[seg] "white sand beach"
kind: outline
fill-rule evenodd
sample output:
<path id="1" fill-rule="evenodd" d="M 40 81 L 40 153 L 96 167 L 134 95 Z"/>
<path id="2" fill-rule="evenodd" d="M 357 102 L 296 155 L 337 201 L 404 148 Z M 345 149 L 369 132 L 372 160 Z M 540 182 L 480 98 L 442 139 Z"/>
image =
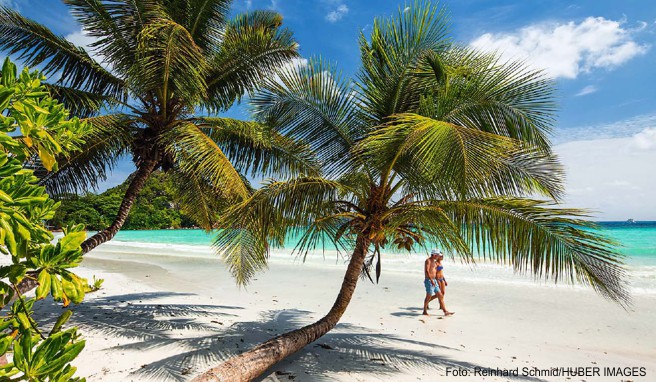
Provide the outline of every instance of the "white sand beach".
<path id="1" fill-rule="evenodd" d="M 477 280 L 477 272 L 468 271 L 468 278 L 449 275 L 449 261 L 446 268 L 449 284 L 446 297 L 448 308 L 457 314 L 443 318 L 435 300 L 429 317 L 420 315 L 423 296 L 422 264 L 419 258 L 416 273 L 384 269 L 379 286 L 361 279 L 353 301 L 337 329 L 270 370 L 262 381 L 415 381 L 419 380 L 476 381 L 535 380 L 558 381 L 654 381 L 656 376 L 656 295 L 635 295 L 633 309 L 627 311 L 586 289 L 548 286 L 522 282 L 508 283 Z M 80 326 L 88 345 L 75 363 L 81 375 L 92 381 L 185 381 L 226 358 L 270 337 L 320 318 L 331 306 L 338 290 L 345 267 L 332 258 L 303 264 L 288 257 L 274 257 L 267 272 L 261 274 L 245 289 L 239 289 L 219 259 L 213 258 L 210 252 L 191 257 L 171 250 L 124 247 L 105 245 L 86 256 L 79 273 L 90 278 L 94 275 L 106 279 L 102 289 L 89 295 L 76 309 L 72 321 Z M 540 369 L 588 367 L 591 374 L 598 368 L 600 376 L 523 376 L 523 367 Z M 647 376 L 620 377 L 604 375 L 608 368 L 642 367 Z M 473 375 L 476 369 L 518 369 L 519 377 Z M 54 320 L 60 308 L 44 301 L 37 310 Z M 453 376 L 464 370 L 469 370 L 469 376 Z"/>

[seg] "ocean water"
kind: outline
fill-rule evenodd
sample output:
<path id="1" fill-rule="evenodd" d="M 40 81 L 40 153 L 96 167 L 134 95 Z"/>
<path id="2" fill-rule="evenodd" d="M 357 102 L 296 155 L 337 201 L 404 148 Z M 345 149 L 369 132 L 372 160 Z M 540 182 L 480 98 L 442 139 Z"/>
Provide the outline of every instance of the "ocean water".
<path id="1" fill-rule="evenodd" d="M 620 243 L 619 251 L 624 254 L 632 293 L 640 294 L 656 294 L 656 222 L 601 222 L 600 226 L 602 233 Z M 102 246 L 104 251 L 121 252 L 147 251 L 152 254 L 159 254 L 171 256 L 216 257 L 211 248 L 213 234 L 200 230 L 173 230 L 129 231 L 125 230 L 118 233 L 114 240 Z M 529 276 L 515 274 L 508 266 L 478 261 L 474 264 L 462 262 L 458 257 L 451 257 L 447 255 L 446 264 L 448 276 L 453 279 L 519 284 L 527 286 L 551 286 L 551 281 L 535 280 Z M 285 247 L 272 251 L 272 261 L 307 263 L 324 266 L 343 266 L 347 259 L 341 256 L 330 246 L 311 252 L 306 259 L 299 258 L 291 253 L 298 242 L 298 237 L 290 237 Z M 402 253 L 389 250 L 383 254 L 383 272 L 388 271 L 411 273 L 421 277 L 425 252 Z"/>

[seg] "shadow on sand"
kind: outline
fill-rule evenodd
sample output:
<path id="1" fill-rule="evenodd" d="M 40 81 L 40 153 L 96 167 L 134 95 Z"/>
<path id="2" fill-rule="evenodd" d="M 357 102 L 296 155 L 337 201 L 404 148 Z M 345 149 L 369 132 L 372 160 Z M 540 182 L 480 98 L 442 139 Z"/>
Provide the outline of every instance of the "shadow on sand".
<path id="1" fill-rule="evenodd" d="M 101 297 L 94 296 L 75 308 L 72 324 L 80 326 L 82 331 L 131 340 L 131 343 L 108 348 L 107 351 L 156 351 L 163 354 L 162 358 L 132 371 L 130 377 L 140 380 L 169 381 L 186 381 L 207 368 L 274 336 L 310 323 L 318 317 L 314 313 L 298 310 L 278 310 L 263 313 L 258 321 L 240 323 L 238 315 L 243 308 L 234 306 L 156 303 L 161 298 L 174 298 L 180 302 L 193 294 L 158 292 Z M 343 323 L 322 338 L 269 370 L 260 381 L 330 381 L 334 372 L 349 372 L 356 380 L 359 372 L 390 377 L 403 370 L 442 370 L 448 367 L 473 368 L 479 365 L 434 354 L 436 349 L 450 349 L 435 344 L 379 333 L 363 327 Z M 52 325 L 61 311 L 58 306 L 44 301 L 38 309 L 45 319 L 45 327 Z M 238 321 L 231 325 L 224 325 L 222 320 Z M 286 369 L 302 370 L 291 374 Z M 517 378 L 538 381 L 533 378 Z M 415 314 L 409 311 L 404 315 Z"/>

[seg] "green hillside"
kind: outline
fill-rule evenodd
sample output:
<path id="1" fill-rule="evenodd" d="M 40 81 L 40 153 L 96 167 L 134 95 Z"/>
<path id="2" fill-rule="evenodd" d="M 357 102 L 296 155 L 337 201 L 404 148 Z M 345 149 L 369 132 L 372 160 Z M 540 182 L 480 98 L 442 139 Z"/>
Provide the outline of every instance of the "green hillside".
<path id="1" fill-rule="evenodd" d="M 153 229 L 188 228 L 196 226 L 194 221 L 182 212 L 173 201 L 174 199 L 171 186 L 171 180 L 159 170 L 150 177 L 132 209 L 123 229 Z M 128 185 L 129 180 L 118 186 L 110 189 L 100 194 L 71 195 L 58 199 L 63 203 L 49 224 L 57 229 L 70 223 L 85 223 L 88 230 L 99 230 L 110 225 L 116 215 Z"/>

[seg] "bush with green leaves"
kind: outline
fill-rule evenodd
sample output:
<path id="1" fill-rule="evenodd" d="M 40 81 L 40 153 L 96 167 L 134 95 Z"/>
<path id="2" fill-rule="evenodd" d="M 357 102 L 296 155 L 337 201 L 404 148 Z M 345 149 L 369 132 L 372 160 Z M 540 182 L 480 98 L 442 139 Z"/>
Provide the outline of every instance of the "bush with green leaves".
<path id="1" fill-rule="evenodd" d="M 79 265 L 82 259 L 81 243 L 87 237 L 83 225 L 73 225 L 64 230 L 64 236 L 54 243 L 52 233 L 47 230 L 42 222 L 52 218 L 59 205 L 48 196 L 31 169 L 39 163 L 49 171 L 57 169 L 57 158 L 78 150 L 84 142 L 79 138 L 87 126 L 77 118 L 69 118 L 68 111 L 50 96 L 42 84 L 43 76 L 37 71 L 23 70 L 18 76 L 16 66 L 7 58 L 2 67 L 0 82 L 0 251 L 8 261 L 3 261 L 0 267 L 0 304 L 6 312 L 0 319 L 0 355 L 4 361 L 0 363 L 0 381 L 77 381 L 84 380 L 73 376 L 76 370 L 70 363 L 84 347 L 84 341 L 79 338 L 76 328 L 62 329 L 72 314 L 71 310 L 66 310 L 47 333 L 39 324 L 32 310 L 36 302 L 50 296 L 67 307 L 71 302 L 80 304 L 88 287 L 87 281 L 68 270 Z M 19 284 L 32 281 L 38 283 L 34 299 L 21 296 Z"/>

